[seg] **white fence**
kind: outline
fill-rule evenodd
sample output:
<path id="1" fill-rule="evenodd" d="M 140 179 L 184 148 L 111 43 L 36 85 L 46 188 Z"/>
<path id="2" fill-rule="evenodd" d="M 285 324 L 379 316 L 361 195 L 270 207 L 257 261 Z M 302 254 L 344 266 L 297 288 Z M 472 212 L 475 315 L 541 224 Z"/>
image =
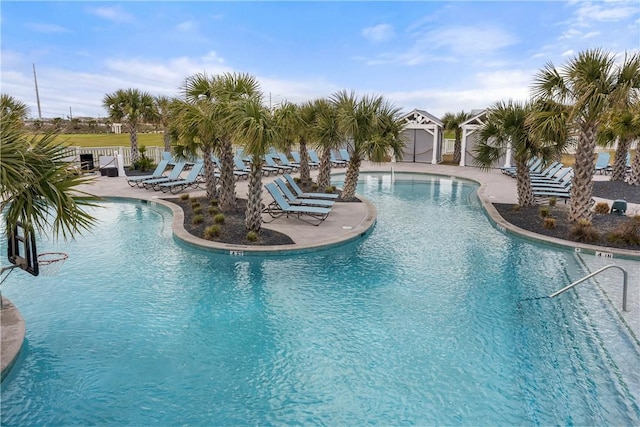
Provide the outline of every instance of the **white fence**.
<path id="1" fill-rule="evenodd" d="M 455 139 L 444 139 L 443 142 L 443 154 L 453 154 L 454 151 Z"/>
<path id="2" fill-rule="evenodd" d="M 92 148 L 82 147 L 68 147 L 67 154 L 70 157 L 75 157 L 75 161 L 85 163 L 88 155 L 92 156 L 91 160 L 96 168 L 98 165 L 99 156 L 114 156 L 116 152 L 123 155 L 124 162 L 124 166 L 127 167 L 131 166 L 131 151 L 130 147 L 115 146 L 113 147 L 96 147 Z M 145 156 L 157 164 L 161 159 L 163 150 L 161 147 L 151 146 L 147 146 L 146 149 Z"/>

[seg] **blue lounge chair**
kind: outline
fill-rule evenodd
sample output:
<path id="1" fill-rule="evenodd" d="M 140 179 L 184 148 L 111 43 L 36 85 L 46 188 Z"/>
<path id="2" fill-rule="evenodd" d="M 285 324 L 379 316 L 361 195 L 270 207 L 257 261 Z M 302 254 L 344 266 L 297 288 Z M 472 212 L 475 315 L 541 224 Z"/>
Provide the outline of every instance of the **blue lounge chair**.
<path id="1" fill-rule="evenodd" d="M 285 182 L 280 178 L 278 178 L 273 181 L 283 194 L 288 203 L 292 205 L 300 205 L 328 207 L 332 207 L 335 203 L 335 202 L 331 200 L 327 200 L 307 198 L 300 198 L 295 196 L 287 186 Z"/>
<path id="2" fill-rule="evenodd" d="M 300 166 L 300 162 L 301 160 L 299 152 L 294 151 L 290 153 L 292 154 L 291 155 L 294 160 L 291 164 L 299 168 Z M 310 168 L 318 168 L 319 166 L 319 161 L 312 161 L 309 155 L 308 158 L 308 163 Z M 307 153 L 309 154 L 309 150 Z M 317 154 L 316 157 L 317 159 Z"/>
<path id="3" fill-rule="evenodd" d="M 611 155 L 607 152 L 600 152 L 597 157 L 594 168 L 594 173 L 599 172 L 600 174 L 604 174 L 609 166 L 610 156 Z"/>
<path id="4" fill-rule="evenodd" d="M 263 212 L 267 213 L 274 219 L 264 222 L 270 222 L 283 215 L 289 216 L 290 214 L 294 214 L 301 220 L 317 226 L 325 220 L 331 212 L 331 208 L 310 206 L 291 206 L 284 198 L 282 194 L 273 182 L 265 185 L 265 187 L 273 199 L 273 202 L 266 206 L 263 210 Z M 310 220 L 305 219 L 306 216 L 310 217 Z"/>
<path id="5" fill-rule="evenodd" d="M 234 157 L 235 170 L 237 171 L 249 173 L 251 171 L 249 167 L 246 166 L 240 157 Z"/>
<path id="6" fill-rule="evenodd" d="M 272 173 L 270 172 L 275 172 L 276 174 L 279 172 L 278 168 L 275 168 L 267 165 L 263 165 L 261 169 L 264 176 L 268 176 Z M 246 160 L 250 163 L 254 163 L 252 161 L 252 156 L 248 156 Z"/>
<path id="7" fill-rule="evenodd" d="M 350 160 L 350 156 L 347 150 L 348 149 L 340 149 L 339 152 L 341 159 L 347 162 L 351 161 Z"/>
<path id="8" fill-rule="evenodd" d="M 198 188 L 200 184 L 205 182 L 201 178 L 202 173 L 204 164 L 200 162 L 194 164 L 187 176 L 183 179 L 159 184 L 158 187 L 163 193 L 170 191 L 171 193 L 175 194 L 189 187 Z"/>
<path id="9" fill-rule="evenodd" d="M 145 189 L 154 188 L 161 183 L 179 180 L 181 174 L 186 166 L 186 162 L 178 162 L 167 176 L 163 178 L 158 178 L 146 180 L 142 182 Z"/>
<path id="10" fill-rule="evenodd" d="M 332 150 L 330 160 L 332 164 L 333 165 L 339 167 L 346 167 L 348 162 L 337 158 L 335 155 L 335 154 Z"/>
<path id="11" fill-rule="evenodd" d="M 534 186 L 539 184 L 542 185 L 549 185 L 547 184 L 556 185 L 561 184 L 566 178 L 570 179 L 573 175 L 573 169 L 569 167 L 562 170 L 551 178 L 531 178 L 531 182 Z"/>
<path id="12" fill-rule="evenodd" d="M 176 163 L 175 159 L 174 159 L 172 154 L 169 152 L 165 151 L 163 152 L 162 153 L 162 158 L 163 160 L 167 160 L 169 163 L 169 165 L 175 165 Z"/>
<path id="13" fill-rule="evenodd" d="M 248 171 L 244 170 L 244 165 L 242 162 L 243 170 L 238 170 L 236 165 L 234 171 L 233 169 L 233 174 L 236 181 L 237 181 L 241 178 L 248 179 L 249 173 Z M 220 161 L 217 157 L 213 156 L 212 158 L 215 164 L 217 169 L 221 171 L 222 170 L 222 166 Z M 220 177 L 220 173 L 216 173 L 216 177 L 218 178 Z"/>
<path id="14" fill-rule="evenodd" d="M 530 173 L 530 178 L 534 179 L 535 178 L 541 178 L 548 179 L 554 176 L 558 171 L 564 167 L 563 163 L 557 162 L 553 162 L 545 168 L 542 172 L 538 173 Z"/>
<path id="15" fill-rule="evenodd" d="M 314 198 L 330 200 L 336 199 L 340 196 L 338 194 L 322 193 L 306 193 L 302 191 L 302 190 L 295 181 L 292 176 L 288 174 L 284 174 L 283 176 L 291 188 L 298 197 L 307 198 Z"/>
<path id="16" fill-rule="evenodd" d="M 293 172 L 295 172 L 299 169 L 299 165 L 296 165 L 290 162 L 286 154 L 281 152 L 277 154 L 281 165 L 288 166 L 292 169 Z"/>
<path id="17" fill-rule="evenodd" d="M 161 160 L 152 174 L 148 175 L 143 175 L 132 177 L 127 180 L 128 184 L 132 187 L 136 186 L 143 187 L 142 183 L 146 180 L 160 178 L 164 177 L 165 170 L 169 164 L 169 160 Z"/>
<path id="18" fill-rule="evenodd" d="M 530 174 L 542 171 L 541 170 L 542 158 L 533 158 L 529 160 L 528 165 L 530 172 Z M 516 166 L 511 166 L 505 167 L 500 168 L 501 172 L 512 177 L 516 177 L 517 170 Z"/>
<path id="19" fill-rule="evenodd" d="M 319 166 L 321 162 L 317 154 L 314 150 L 308 150 L 308 155 L 310 160 L 310 164 L 317 165 L 319 168 Z"/>
<path id="20" fill-rule="evenodd" d="M 630 173 L 631 171 L 631 153 L 627 153 L 626 158 L 625 173 Z M 610 165 L 608 165 L 606 169 L 605 173 L 610 174 L 612 173 L 613 169 L 614 168 Z"/>
<path id="21" fill-rule="evenodd" d="M 274 161 L 272 156 L 270 154 L 264 155 L 265 165 L 271 168 L 275 168 L 278 172 L 287 173 L 292 171 L 292 167 L 278 164 Z"/>

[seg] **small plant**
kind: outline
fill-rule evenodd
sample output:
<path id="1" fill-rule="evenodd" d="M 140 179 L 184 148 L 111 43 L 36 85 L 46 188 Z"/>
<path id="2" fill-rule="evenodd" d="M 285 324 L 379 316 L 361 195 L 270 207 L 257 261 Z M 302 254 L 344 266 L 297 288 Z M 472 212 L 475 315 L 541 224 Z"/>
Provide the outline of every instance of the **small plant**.
<path id="1" fill-rule="evenodd" d="M 629 245 L 640 245 L 640 215 L 629 218 L 628 220 L 618 224 L 614 230 L 607 235 L 607 240 L 616 243 L 625 243 Z"/>
<path id="2" fill-rule="evenodd" d="M 200 203 L 196 200 L 192 199 L 192 201 L 191 206 L 193 210 L 194 208 L 194 210 L 201 207 Z"/>
<path id="3" fill-rule="evenodd" d="M 294 181 L 299 184 L 301 182 L 301 178 L 299 177 L 294 177 Z"/>
<path id="4" fill-rule="evenodd" d="M 550 208 L 547 206 L 543 206 L 539 208 L 539 216 L 542 218 L 548 218 L 550 215 Z"/>
<path id="5" fill-rule="evenodd" d="M 578 222 L 571 226 L 569 233 L 569 238 L 572 240 L 586 243 L 590 243 L 599 240 L 599 234 L 595 229 L 590 221 L 586 219 L 580 219 Z"/>
<path id="6" fill-rule="evenodd" d="M 604 202 L 600 202 L 596 204 L 594 208 L 594 212 L 598 214 L 608 214 L 610 210 L 608 203 Z"/>
<path id="7" fill-rule="evenodd" d="M 557 202 L 557 198 L 555 197 L 550 197 L 548 201 L 549 205 L 549 206 L 553 207 L 556 206 Z"/>
<path id="8" fill-rule="evenodd" d="M 313 190 L 317 190 L 319 187 L 320 186 L 316 183 L 312 183 L 311 185 L 311 189 Z"/>
<path id="9" fill-rule="evenodd" d="M 220 226 L 218 225 L 212 225 L 210 226 L 205 228 L 204 235 L 205 239 L 210 240 L 211 240 L 215 237 L 221 236 L 220 235 Z"/>
<path id="10" fill-rule="evenodd" d="M 147 171 L 151 170 L 154 166 L 152 159 L 146 157 L 146 148 L 144 145 L 140 145 L 138 149 L 140 156 L 139 160 L 135 161 L 133 165 L 134 165 L 134 169 L 143 171 Z"/>
<path id="11" fill-rule="evenodd" d="M 545 217 L 543 223 L 543 227 L 548 230 L 557 228 L 556 227 L 556 219 L 551 217 Z"/>
<path id="12" fill-rule="evenodd" d="M 222 224 L 225 222 L 225 218 L 224 214 L 220 213 L 219 213 L 214 216 L 214 222 L 218 224 Z"/>
<path id="13" fill-rule="evenodd" d="M 253 242 L 257 241 L 259 236 L 257 232 L 253 231 L 249 231 L 246 236 L 247 240 Z"/>
<path id="14" fill-rule="evenodd" d="M 210 201 L 210 205 L 213 206 L 218 206 L 219 202 L 219 200 L 217 199 L 211 199 Z"/>
<path id="15" fill-rule="evenodd" d="M 326 187 L 324 191 L 329 194 L 333 193 L 336 189 L 336 187 L 332 185 L 330 185 Z"/>
<path id="16" fill-rule="evenodd" d="M 202 207 L 198 206 L 199 207 L 195 207 L 193 208 L 193 212 L 195 215 L 199 215 L 202 214 L 203 210 Z"/>
<path id="17" fill-rule="evenodd" d="M 512 206 L 512 211 L 517 212 L 519 212 L 521 210 L 521 206 L 517 204 Z"/>
<path id="18" fill-rule="evenodd" d="M 210 215 L 214 216 L 219 213 L 219 211 L 218 207 L 214 206 L 209 206 L 208 211 Z"/>
<path id="19" fill-rule="evenodd" d="M 184 201 L 188 200 L 190 196 L 189 195 L 188 193 L 185 193 L 180 195 L 180 199 Z"/>
<path id="20" fill-rule="evenodd" d="M 196 225 L 203 223 L 204 219 L 204 217 L 202 214 L 198 214 L 193 217 L 192 222 L 195 226 Z"/>

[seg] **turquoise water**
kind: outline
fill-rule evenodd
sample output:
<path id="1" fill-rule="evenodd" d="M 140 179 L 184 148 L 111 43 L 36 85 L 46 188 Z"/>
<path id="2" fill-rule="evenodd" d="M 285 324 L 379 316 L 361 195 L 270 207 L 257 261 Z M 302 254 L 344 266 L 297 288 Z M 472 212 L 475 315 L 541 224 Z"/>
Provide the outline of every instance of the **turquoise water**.
<path id="1" fill-rule="evenodd" d="M 614 315 L 606 321 L 584 315 L 584 303 L 574 291 L 555 299 L 532 299 L 551 293 L 584 274 L 574 254 L 527 243 L 493 229 L 476 199 L 474 185 L 450 179 L 402 176 L 392 185 L 389 176 L 364 175 L 358 191 L 372 200 L 378 209 L 378 224 L 365 239 L 333 249 L 293 256 L 273 257 L 232 257 L 184 247 L 172 238 L 170 214 L 163 208 L 141 203 L 107 203 L 95 212 L 102 226 L 75 241 L 53 247 L 71 255 L 57 277 L 34 277 L 15 271 L 3 286 L 3 293 L 18 306 L 27 323 L 27 341 L 17 364 L 2 384 L 1 425 L 360 425 L 365 424 L 396 425 L 639 425 L 638 378 L 624 369 L 638 361 L 638 347 L 618 326 Z M 616 336 L 617 355 L 613 358 L 600 339 L 602 333 Z"/>

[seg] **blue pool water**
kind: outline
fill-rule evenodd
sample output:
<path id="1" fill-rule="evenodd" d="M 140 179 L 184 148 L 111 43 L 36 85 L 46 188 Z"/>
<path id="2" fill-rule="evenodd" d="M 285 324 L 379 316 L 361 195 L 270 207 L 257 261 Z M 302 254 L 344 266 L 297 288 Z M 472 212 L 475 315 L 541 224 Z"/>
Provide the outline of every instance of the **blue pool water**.
<path id="1" fill-rule="evenodd" d="M 17 364 L 2 384 L 1 425 L 361 425 L 370 423 L 384 425 L 639 425 L 638 378 L 632 369 L 639 357 L 637 343 L 617 324 L 615 313 L 595 319 L 585 314 L 587 302 L 573 291 L 555 299 L 533 299 L 555 291 L 584 274 L 574 254 L 527 243 L 493 229 L 476 199 L 474 185 L 453 179 L 405 176 L 391 184 L 389 176 L 364 175 L 358 191 L 372 200 L 378 209 L 378 223 L 365 239 L 332 249 L 292 256 L 266 257 L 231 257 L 185 247 L 172 237 L 170 214 L 164 207 L 138 203 L 107 203 L 95 212 L 102 226 L 75 241 L 48 247 L 66 251 L 71 256 L 57 277 L 34 277 L 15 271 L 3 287 L 3 293 L 18 306 L 27 323 L 27 341 Z M 616 339 L 615 355 L 602 343 Z"/>

